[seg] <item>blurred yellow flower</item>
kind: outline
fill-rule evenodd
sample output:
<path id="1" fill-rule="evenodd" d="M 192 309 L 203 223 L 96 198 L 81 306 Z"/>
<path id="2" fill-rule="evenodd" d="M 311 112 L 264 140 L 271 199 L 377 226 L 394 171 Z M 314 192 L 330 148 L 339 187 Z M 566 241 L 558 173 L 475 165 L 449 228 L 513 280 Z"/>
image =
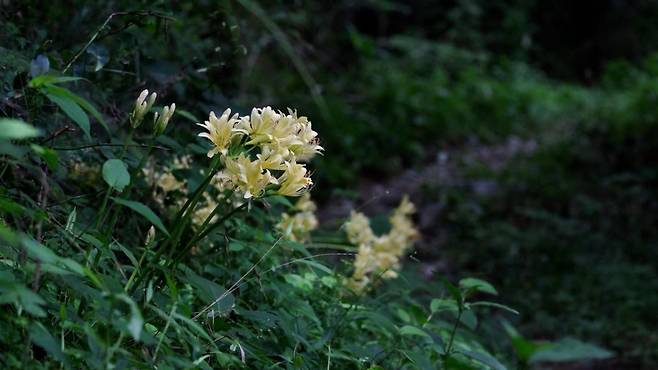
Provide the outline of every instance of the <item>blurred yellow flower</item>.
<path id="1" fill-rule="evenodd" d="M 417 238 L 419 234 L 410 217 L 416 211 L 414 206 L 405 194 L 402 200 L 389 219 L 391 226 L 389 233 L 376 237 L 370 226 L 368 218 L 361 213 L 353 211 L 345 227 L 349 241 L 358 245 L 358 252 L 354 262 L 354 271 L 348 285 L 357 292 L 362 290 L 372 281 L 380 276 L 384 279 L 395 278 L 400 267 L 400 259 Z"/>
<path id="2" fill-rule="evenodd" d="M 281 221 L 275 227 L 283 233 L 288 240 L 303 242 L 310 240 L 310 232 L 317 228 L 318 222 L 314 213 L 317 207 L 310 197 L 309 192 L 302 195 L 294 206 L 292 211 L 298 211 L 292 215 L 283 212 Z"/>

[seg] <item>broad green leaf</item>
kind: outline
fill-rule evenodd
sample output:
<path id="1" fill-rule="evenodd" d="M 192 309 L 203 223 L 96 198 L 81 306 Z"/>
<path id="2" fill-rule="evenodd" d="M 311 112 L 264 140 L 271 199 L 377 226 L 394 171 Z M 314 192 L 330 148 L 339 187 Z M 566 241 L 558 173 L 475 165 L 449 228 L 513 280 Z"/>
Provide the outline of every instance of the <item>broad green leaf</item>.
<path id="1" fill-rule="evenodd" d="M 430 306 L 431 313 L 435 313 L 443 311 L 451 311 L 455 312 L 459 310 L 458 303 L 453 300 L 447 299 L 436 299 L 432 299 Z"/>
<path id="2" fill-rule="evenodd" d="M 20 120 L 16 119 L 0 119 L 0 139 L 12 140 L 16 140 L 27 139 L 37 137 L 42 135 L 40 130 Z"/>
<path id="3" fill-rule="evenodd" d="M 41 157 L 47 165 L 51 171 L 55 171 L 57 168 L 59 156 L 54 150 L 49 148 L 40 146 L 41 145 L 31 144 L 31 149 Z"/>
<path id="4" fill-rule="evenodd" d="M 116 203 L 122 205 L 131 209 L 144 217 L 156 227 L 169 236 L 169 233 L 159 217 L 147 206 L 139 202 L 127 200 L 122 198 L 110 197 Z"/>
<path id="5" fill-rule="evenodd" d="M 130 182 L 130 175 L 124 162 L 118 159 L 108 159 L 104 164 L 102 168 L 102 175 L 107 184 L 111 187 L 121 192 Z"/>
<path id="6" fill-rule="evenodd" d="M 142 315 L 137 305 L 132 298 L 124 294 L 118 294 L 114 297 L 126 303 L 129 307 L 131 312 L 129 322 L 128 320 L 127 328 L 134 340 L 139 341 L 141 334 L 144 322 Z"/>
<path id="7" fill-rule="evenodd" d="M 565 338 L 556 342 L 551 345 L 539 350 L 532 355 L 529 360 L 530 363 L 545 362 L 565 362 L 589 360 L 599 360 L 613 357 L 614 353 L 592 344 L 583 342 L 572 338 Z"/>
<path id="8" fill-rule="evenodd" d="M 40 318 L 46 316 L 46 312 L 42 308 L 46 303 L 40 296 L 21 284 L 16 284 L 9 287 L 0 287 L 0 304 L 18 304 L 29 313 Z"/>
<path id="9" fill-rule="evenodd" d="M 477 301 L 479 302 L 475 302 L 468 304 L 471 307 L 489 307 L 501 309 L 507 311 L 516 315 L 519 315 L 519 312 L 507 306 L 498 303 L 486 301 Z"/>
<path id="10" fill-rule="evenodd" d="M 495 370 L 506 370 L 508 369 L 495 358 L 488 354 L 480 352 L 469 351 L 465 350 L 459 350 L 458 352 L 468 357 L 486 365 Z"/>
<path id="11" fill-rule="evenodd" d="M 30 326 L 29 331 L 31 341 L 38 346 L 44 349 L 46 352 L 59 361 L 63 362 L 67 361 L 61 349 L 59 344 L 55 338 L 41 323 L 37 322 L 33 322 Z"/>
<path id="12" fill-rule="evenodd" d="M 528 340 L 521 336 L 518 332 L 509 322 L 505 320 L 501 320 L 501 323 L 508 336 L 509 336 L 516 354 L 520 360 L 527 363 L 534 353 L 542 349 L 546 348 L 552 344 L 547 342 L 542 343 L 536 342 L 532 342 Z"/>
<path id="13" fill-rule="evenodd" d="M 28 149 L 21 145 L 15 145 L 9 141 L 0 138 L 0 154 L 10 156 L 16 159 L 21 159 L 25 156 L 28 151 Z"/>
<path id="14" fill-rule="evenodd" d="M 59 106 L 66 115 L 78 125 L 88 138 L 90 138 L 90 125 L 88 116 L 76 102 L 68 97 L 57 95 L 50 93 L 45 94 L 51 101 Z"/>
<path id="15" fill-rule="evenodd" d="M 84 79 L 79 77 L 66 76 L 44 75 L 40 75 L 36 77 L 29 81 L 28 86 L 33 88 L 37 88 L 43 86 L 47 84 L 53 84 L 69 82 L 76 81 Z"/>
<path id="16" fill-rule="evenodd" d="M 197 123 L 201 121 L 198 118 L 188 111 L 181 109 L 176 109 L 175 114 L 179 115 L 189 120 L 194 123 Z"/>
<path id="17" fill-rule="evenodd" d="M 88 101 L 82 97 L 65 88 L 57 86 L 51 85 L 46 85 L 44 88 L 48 93 L 65 98 L 72 100 L 94 117 L 104 128 L 108 133 L 110 132 L 106 122 L 101 113 Z"/>
<path id="18" fill-rule="evenodd" d="M 215 303 L 209 316 L 216 316 L 226 314 L 232 309 L 235 303 L 235 297 L 230 293 L 227 294 L 225 288 L 214 282 L 200 276 L 190 271 L 186 276 L 188 281 L 195 289 L 199 298 L 205 303 L 208 304 Z M 216 300 L 223 296 L 222 300 Z"/>
<path id="19" fill-rule="evenodd" d="M 466 290 L 478 291 L 484 293 L 495 295 L 498 295 L 498 293 L 494 287 L 489 283 L 483 280 L 475 278 L 466 278 L 459 281 L 459 287 Z"/>
<path id="20" fill-rule="evenodd" d="M 401 328 L 400 327 L 399 333 L 402 335 L 412 335 L 424 337 L 431 339 L 432 339 L 431 336 L 421 329 L 413 326 L 407 325 L 406 325 Z"/>
<path id="21" fill-rule="evenodd" d="M 445 278 L 442 277 L 440 280 L 452 296 L 455 301 L 459 304 L 462 302 L 462 297 L 461 293 L 450 281 Z"/>

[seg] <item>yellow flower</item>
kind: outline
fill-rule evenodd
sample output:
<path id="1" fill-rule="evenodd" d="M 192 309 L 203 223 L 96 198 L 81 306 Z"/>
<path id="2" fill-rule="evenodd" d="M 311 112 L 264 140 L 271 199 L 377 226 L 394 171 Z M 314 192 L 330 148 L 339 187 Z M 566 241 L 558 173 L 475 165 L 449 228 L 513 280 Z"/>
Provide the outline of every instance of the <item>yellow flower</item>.
<path id="1" fill-rule="evenodd" d="M 157 179 L 157 186 L 162 189 L 166 193 L 168 193 L 175 190 L 179 190 L 184 191 L 185 182 L 177 180 L 175 176 L 171 172 L 167 172 L 160 175 Z"/>
<path id="2" fill-rule="evenodd" d="M 209 131 L 198 134 L 199 137 L 203 137 L 209 139 L 214 144 L 214 148 L 209 151 L 207 155 L 211 158 L 217 153 L 226 154 L 233 138 L 235 135 L 239 135 L 239 132 L 235 128 L 237 122 L 239 121 L 237 113 L 230 117 L 231 109 L 226 109 L 218 119 L 212 111 L 209 116 L 209 120 L 202 124 L 196 124 L 208 130 Z"/>
<path id="3" fill-rule="evenodd" d="M 349 241 L 359 246 L 357 255 L 354 262 L 354 271 L 349 286 L 356 291 L 361 291 L 368 285 L 371 280 L 375 280 L 380 274 L 383 279 L 397 278 L 397 272 L 400 268 L 400 259 L 418 237 L 418 232 L 409 216 L 416 210 L 406 195 L 389 219 L 392 229 L 385 235 L 376 237 L 370 227 L 368 218 L 363 214 L 352 211 L 349 221 L 345 225 L 347 235 Z"/>
<path id="4" fill-rule="evenodd" d="M 242 153 L 236 159 L 227 157 L 225 160 L 226 172 L 231 182 L 244 193 L 244 198 L 260 197 L 264 191 L 266 186 L 270 184 L 277 184 L 277 180 L 272 176 L 268 170 L 264 170 L 259 159 L 252 161 Z"/>
<path id="5" fill-rule="evenodd" d="M 261 153 L 256 156 L 261 162 L 263 169 L 280 170 L 285 170 L 286 166 L 284 162 L 284 156 L 279 152 L 274 150 L 271 146 L 267 145 L 263 145 L 261 148 Z"/>
<path id="6" fill-rule="evenodd" d="M 280 187 L 277 191 L 278 194 L 286 196 L 301 196 L 308 188 L 312 184 L 312 180 L 306 176 L 307 172 L 306 167 L 293 161 L 291 162 L 285 162 L 286 169 L 279 179 Z"/>
<path id="7" fill-rule="evenodd" d="M 301 212 L 309 212 L 314 213 L 317 209 L 317 205 L 311 200 L 310 193 L 305 193 L 305 194 L 301 196 L 294 206 L 294 209 Z"/>
<path id="8" fill-rule="evenodd" d="M 250 116 L 241 117 L 238 130 L 249 135 L 251 139 L 248 144 L 254 145 L 263 142 L 269 141 L 275 125 L 278 120 L 280 119 L 281 115 L 268 106 L 264 108 L 253 108 Z"/>
<path id="9" fill-rule="evenodd" d="M 301 117 L 297 118 L 295 111 L 291 114 L 295 119 L 298 127 L 297 140 L 290 145 L 290 150 L 298 161 L 306 162 L 313 158 L 317 154 L 321 154 L 324 148 L 319 145 L 318 134 L 312 128 L 311 122 L 305 117 Z"/>
<path id="10" fill-rule="evenodd" d="M 314 202 L 310 199 L 310 195 L 307 193 L 301 197 L 294 206 L 293 209 L 299 211 L 292 216 L 283 212 L 281 221 L 275 227 L 286 235 L 286 238 L 293 241 L 304 242 L 310 238 L 310 234 L 318 225 L 318 221 L 314 213 L 317 207 Z"/>

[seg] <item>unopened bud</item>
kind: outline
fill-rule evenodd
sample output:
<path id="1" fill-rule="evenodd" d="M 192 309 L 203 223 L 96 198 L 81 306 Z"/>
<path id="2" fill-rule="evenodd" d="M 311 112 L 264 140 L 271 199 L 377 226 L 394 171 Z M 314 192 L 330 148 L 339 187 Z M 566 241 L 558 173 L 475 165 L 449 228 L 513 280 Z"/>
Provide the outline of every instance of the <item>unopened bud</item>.
<path id="1" fill-rule="evenodd" d="M 175 103 L 173 103 L 169 106 L 165 106 L 163 109 L 161 114 L 156 113 L 154 116 L 154 136 L 160 136 L 164 132 L 167 126 L 169 121 L 173 115 L 176 107 Z"/>
<path id="2" fill-rule="evenodd" d="M 147 235 L 145 241 L 145 245 L 148 246 L 154 241 L 155 237 L 155 230 L 154 226 L 151 226 L 147 233 Z"/>
<path id="3" fill-rule="evenodd" d="M 146 114 L 148 113 L 155 102 L 157 95 L 154 91 L 149 97 L 148 93 L 150 93 L 146 89 L 141 92 L 139 96 L 136 100 L 135 105 L 132 112 L 130 116 L 130 121 L 131 125 L 135 128 L 139 126 L 143 120 Z"/>

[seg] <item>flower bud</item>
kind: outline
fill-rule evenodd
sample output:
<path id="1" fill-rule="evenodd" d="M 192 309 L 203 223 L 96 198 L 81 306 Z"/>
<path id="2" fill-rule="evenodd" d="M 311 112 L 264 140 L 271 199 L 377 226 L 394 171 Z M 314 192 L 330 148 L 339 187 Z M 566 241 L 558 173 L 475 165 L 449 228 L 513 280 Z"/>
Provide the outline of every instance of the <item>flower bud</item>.
<path id="1" fill-rule="evenodd" d="M 150 93 L 146 89 L 141 92 L 139 96 L 136 100 L 135 105 L 131 114 L 130 115 L 130 121 L 131 125 L 135 128 L 139 126 L 143 120 L 146 114 L 148 113 L 155 102 L 157 95 L 154 91 L 149 97 L 148 93 Z"/>
<path id="2" fill-rule="evenodd" d="M 175 103 L 173 103 L 169 106 L 165 106 L 163 109 L 161 114 L 155 113 L 154 118 L 154 136 L 160 136 L 165 130 L 169 121 L 173 115 L 176 107 Z"/>
<path id="3" fill-rule="evenodd" d="M 155 237 L 155 230 L 154 226 L 151 226 L 148 231 L 147 234 L 145 241 L 145 245 L 148 246 L 154 241 Z"/>

